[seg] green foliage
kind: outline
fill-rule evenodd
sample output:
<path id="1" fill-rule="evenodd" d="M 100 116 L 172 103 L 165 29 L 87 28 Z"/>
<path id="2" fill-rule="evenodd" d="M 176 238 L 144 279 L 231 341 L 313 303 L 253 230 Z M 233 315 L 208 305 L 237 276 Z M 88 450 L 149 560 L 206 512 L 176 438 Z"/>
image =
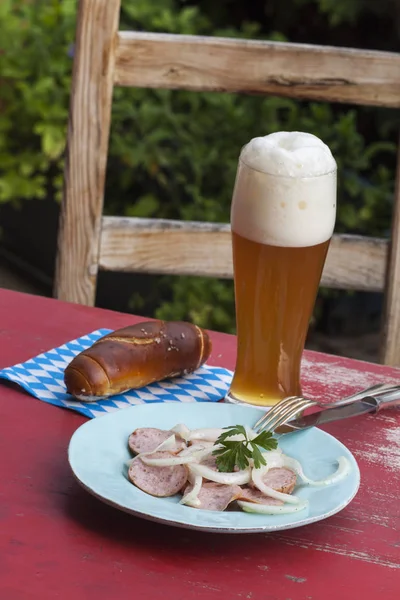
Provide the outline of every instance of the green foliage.
<path id="1" fill-rule="evenodd" d="M 313 4 L 317 5 L 320 12 L 328 17 L 329 23 L 333 26 L 337 26 L 343 23 L 357 24 L 357 20 L 361 13 L 368 14 L 375 16 L 379 16 L 383 14 L 392 13 L 396 6 L 397 0 L 386 0 L 378 2 L 375 0 L 296 0 L 300 4 Z"/>
<path id="2" fill-rule="evenodd" d="M 46 0 L 27 2 L 23 0 L 2 0 L 0 6 L 0 202 L 17 201 L 33 198 L 44 198 L 52 184 L 58 190 L 62 181 L 54 175 L 62 166 L 62 154 L 64 149 L 70 80 L 71 60 L 68 56 L 68 47 L 71 42 L 75 19 L 75 2 L 71 0 L 58 1 Z"/>
<path id="3" fill-rule="evenodd" d="M 289 99 L 231 94 L 116 88 L 114 96 L 105 204 L 106 213 L 142 217 L 156 217 L 227 222 L 237 161 L 241 146 L 254 136 L 280 130 L 305 130 L 320 136 L 331 148 L 339 164 L 339 194 L 337 230 L 379 235 L 388 230 L 393 192 L 394 147 L 393 120 L 385 130 L 387 111 L 368 112 L 320 103 L 297 102 Z M 76 0 L 3 0 L 0 4 L 0 201 L 16 203 L 31 198 L 42 198 L 50 194 L 59 200 L 62 183 L 62 171 L 72 66 L 71 50 L 74 38 Z M 121 28 L 172 33 L 216 35 L 284 40 L 286 32 L 279 32 L 271 20 L 271 30 L 265 31 L 265 23 L 242 19 L 235 25 L 229 17 L 231 1 L 218 3 L 199 0 L 197 4 L 176 0 L 122 0 Z M 184 318 L 215 329 L 234 332 L 233 282 L 196 278 L 158 278 L 145 298 L 138 289 L 131 302 L 131 310 L 151 312 L 162 318 Z M 309 5 L 315 7 L 334 25 L 358 19 L 360 5 L 371 6 L 368 0 L 296 0 L 294 9 L 280 23 L 296 24 L 296 10 Z M 366 116 L 371 127 L 365 127 Z"/>
<path id="4" fill-rule="evenodd" d="M 233 282 L 229 281 L 213 280 L 201 277 L 164 277 L 158 284 L 162 303 L 160 307 L 156 309 L 156 317 L 162 319 L 187 319 L 198 324 L 199 326 L 229 333 L 235 333 L 234 309 L 234 293 Z M 133 300 L 132 309 L 136 308 L 137 304 Z"/>

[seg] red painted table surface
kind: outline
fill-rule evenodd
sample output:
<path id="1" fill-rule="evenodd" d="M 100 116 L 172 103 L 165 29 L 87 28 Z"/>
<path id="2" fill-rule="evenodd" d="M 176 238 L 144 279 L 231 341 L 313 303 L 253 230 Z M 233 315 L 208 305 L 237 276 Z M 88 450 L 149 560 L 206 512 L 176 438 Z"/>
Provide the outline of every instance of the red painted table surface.
<path id="1" fill-rule="evenodd" d="M 0 383 L 0 596 L 1 600 L 57 599 L 90 600 L 160 599 L 165 600 L 249 599 L 254 600 L 353 600 L 400 599 L 400 410 L 329 425 L 326 429 L 347 445 L 359 461 L 362 483 L 356 499 L 339 514 L 319 523 L 275 534 L 225 535 L 183 530 L 138 519 L 105 505 L 82 490 L 72 477 L 67 462 L 67 448 L 71 435 L 86 419 L 74 412 L 46 404 L 9 385 Z M 98 328 L 118 328 L 137 321 L 137 317 L 4 290 L 0 290 L 0 368 L 20 362 L 62 343 Z M 310 352 L 305 354 L 303 371 L 304 393 L 333 397 L 334 393 L 346 394 L 375 382 L 400 380 L 400 370 Z M 213 333 L 214 352 L 209 362 L 233 369 L 235 360 L 235 337 Z"/>

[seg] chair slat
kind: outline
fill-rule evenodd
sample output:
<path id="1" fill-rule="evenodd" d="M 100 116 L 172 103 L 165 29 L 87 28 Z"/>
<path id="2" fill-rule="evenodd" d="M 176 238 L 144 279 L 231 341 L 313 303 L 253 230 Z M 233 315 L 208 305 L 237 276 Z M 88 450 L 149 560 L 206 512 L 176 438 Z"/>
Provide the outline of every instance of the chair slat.
<path id="1" fill-rule="evenodd" d="M 113 84 L 115 37 L 118 29 L 120 5 L 118 1 L 100 0 L 82 0 L 79 5 L 72 87 L 71 93 L 67 143 L 66 162 L 64 173 L 64 195 L 61 210 L 58 243 L 59 248 L 56 264 L 55 294 L 59 299 L 90 305 L 94 305 L 95 299 L 101 221 L 110 124 Z"/>
<path id="2" fill-rule="evenodd" d="M 119 32 L 116 56 L 115 84 L 123 86 L 251 93 L 259 93 L 335 102 L 392 107 L 400 107 L 400 54 L 395 53 L 334 47 L 225 38 L 144 33 L 140 32 Z"/>
<path id="3" fill-rule="evenodd" d="M 103 222 L 99 268 L 106 270 L 164 274 L 196 275 L 225 278 L 233 278 L 230 225 L 224 224 L 191 222 L 151 219 L 108 217 L 103 217 Z M 382 239 L 348 235 L 335 235 L 331 244 L 322 280 L 322 285 L 335 288 L 376 291 L 382 291 L 384 287 L 385 270 L 388 242 Z"/>

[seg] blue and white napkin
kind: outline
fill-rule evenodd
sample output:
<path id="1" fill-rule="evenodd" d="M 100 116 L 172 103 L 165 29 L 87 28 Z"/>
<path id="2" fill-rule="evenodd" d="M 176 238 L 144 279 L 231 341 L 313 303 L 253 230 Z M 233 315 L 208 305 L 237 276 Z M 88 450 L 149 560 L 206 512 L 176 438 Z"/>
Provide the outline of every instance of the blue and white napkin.
<path id="1" fill-rule="evenodd" d="M 59 346 L 19 364 L 0 370 L 0 378 L 7 379 L 18 384 L 33 396 L 47 403 L 73 410 L 91 418 L 139 404 L 163 402 L 197 402 L 218 401 L 224 396 L 228 389 L 232 378 L 232 372 L 224 368 L 205 365 L 198 369 L 193 373 L 186 376 L 158 382 L 136 390 L 131 390 L 125 393 L 113 396 L 109 399 L 86 403 L 78 401 L 68 394 L 63 380 L 65 368 L 77 354 L 90 346 L 99 338 L 111 332 L 109 329 L 100 329 Z"/>

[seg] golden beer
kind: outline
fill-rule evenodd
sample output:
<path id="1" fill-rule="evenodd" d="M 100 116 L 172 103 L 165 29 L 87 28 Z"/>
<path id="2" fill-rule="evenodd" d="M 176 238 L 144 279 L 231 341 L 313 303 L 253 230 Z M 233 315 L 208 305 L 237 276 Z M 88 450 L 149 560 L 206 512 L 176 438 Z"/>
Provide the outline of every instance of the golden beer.
<path id="1" fill-rule="evenodd" d="M 323 155 L 321 165 L 315 157 L 305 176 L 279 175 L 263 172 L 248 165 L 248 157 L 241 157 L 234 190 L 231 215 L 237 334 L 237 361 L 233 380 L 226 399 L 232 402 L 241 402 L 270 407 L 284 397 L 301 394 L 300 371 L 302 354 L 335 221 L 336 207 L 336 168 L 333 157 Z M 308 175 L 317 168 L 329 172 Z M 268 162 L 265 169 L 271 166 Z"/>

